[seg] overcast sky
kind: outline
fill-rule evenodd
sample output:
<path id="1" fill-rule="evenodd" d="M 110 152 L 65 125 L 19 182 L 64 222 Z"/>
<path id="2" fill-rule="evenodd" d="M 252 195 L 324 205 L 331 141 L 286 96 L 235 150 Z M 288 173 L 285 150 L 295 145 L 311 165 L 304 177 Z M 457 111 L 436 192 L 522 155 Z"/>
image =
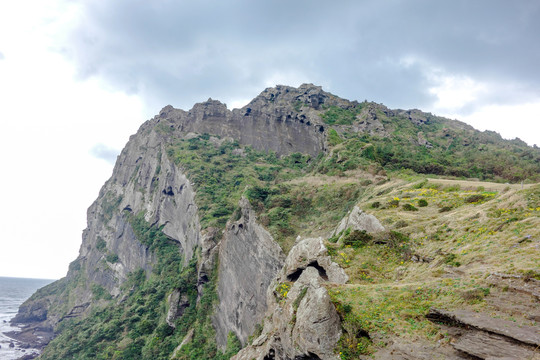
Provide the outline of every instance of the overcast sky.
<path id="1" fill-rule="evenodd" d="M 362 0 L 347 1 L 287 0 L 262 1 L 70 0 L 20 0 L 0 2 L 0 151 L 2 158 L 0 228 L 0 276 L 58 278 L 66 274 L 68 263 L 76 258 L 86 220 L 86 209 L 94 201 L 103 182 L 110 176 L 116 156 L 140 124 L 168 104 L 185 109 L 210 97 L 226 102 L 230 108 L 243 106 L 266 87 L 282 84 L 296 86 L 304 82 L 322 85 L 325 90 L 352 100 L 370 100 L 395 108 L 415 108 L 467 122 L 477 128 L 497 131 L 505 138 L 518 137 L 531 144 L 540 144 L 540 4 L 537 0 L 504 1 Z"/>

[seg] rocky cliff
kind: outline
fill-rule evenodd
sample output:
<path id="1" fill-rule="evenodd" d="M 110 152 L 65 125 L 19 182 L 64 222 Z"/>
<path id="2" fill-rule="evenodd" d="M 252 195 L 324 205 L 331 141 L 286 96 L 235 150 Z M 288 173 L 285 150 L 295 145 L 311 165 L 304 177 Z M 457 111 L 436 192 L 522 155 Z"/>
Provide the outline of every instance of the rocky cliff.
<path id="1" fill-rule="evenodd" d="M 455 248 L 468 241 L 480 241 L 486 232 L 480 224 L 501 218 L 491 232 L 528 236 L 511 248 L 514 260 L 534 245 L 540 197 L 536 193 L 501 195 L 500 203 L 527 204 L 529 210 L 511 211 L 514 217 L 502 218 L 503 209 L 486 209 L 475 214 L 469 209 L 499 196 L 483 187 L 439 197 L 438 188 L 389 178 L 387 172 L 405 168 L 416 182 L 411 169 L 420 173 L 440 174 L 453 171 L 467 159 L 482 159 L 478 166 L 465 169 L 467 174 L 508 179 L 537 176 L 539 152 L 518 142 L 500 142 L 495 135 L 481 133 L 465 125 L 416 110 L 391 110 L 380 104 L 344 100 L 308 83 L 297 88 L 282 86 L 266 89 L 245 107 L 231 110 L 218 101 L 210 99 L 186 111 L 167 106 L 133 135 L 119 156 L 111 176 L 88 211 L 88 226 L 84 231 L 79 256 L 70 266 L 67 277 L 39 290 L 21 308 L 13 322 L 25 326 L 17 338 L 45 348 L 41 358 L 176 359 L 351 359 L 374 353 L 382 359 L 419 347 L 408 339 L 399 339 L 399 331 L 419 331 L 421 339 L 442 336 L 428 321 L 428 305 L 456 309 L 454 305 L 483 300 L 488 285 L 478 282 L 483 271 L 471 259 L 467 269 L 475 269 L 467 283 L 472 294 L 459 298 L 445 279 L 463 276 L 460 259 L 479 244 L 473 243 L 457 252 Z M 455 350 L 446 343 L 422 345 L 418 353 L 492 355 L 493 350 L 473 349 L 465 336 Z M 479 256 L 493 272 L 498 269 L 490 251 Z M 534 277 L 534 260 L 516 265 Z M 495 168 L 494 162 L 519 164 L 519 174 L 510 167 Z M 436 315 L 446 322 L 455 314 L 434 309 Z M 523 353 L 534 353 L 530 343 L 523 343 Z M 414 310 L 402 306 L 410 301 L 416 305 Z M 453 226 L 438 228 L 438 222 Z M 459 218 L 467 227 L 454 223 Z"/>

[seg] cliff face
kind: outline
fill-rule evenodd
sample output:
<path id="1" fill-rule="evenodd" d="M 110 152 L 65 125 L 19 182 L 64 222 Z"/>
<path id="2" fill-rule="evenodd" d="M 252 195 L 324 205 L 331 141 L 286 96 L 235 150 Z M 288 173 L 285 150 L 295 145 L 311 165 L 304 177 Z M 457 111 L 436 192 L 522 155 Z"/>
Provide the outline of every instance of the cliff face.
<path id="1" fill-rule="evenodd" d="M 267 89 L 247 105 L 240 109 L 228 110 L 225 104 L 215 100 L 210 99 L 206 102 L 197 104 L 188 112 L 168 106 L 161 110 L 159 117 L 174 122 L 174 130 L 183 133 L 193 132 L 214 134 L 223 137 L 230 137 L 245 145 L 249 145 L 258 150 L 275 152 L 279 155 L 285 155 L 295 152 L 307 154 L 314 156 L 325 149 L 324 139 L 325 126 L 321 121 L 318 110 L 324 105 L 330 105 L 338 102 L 336 97 L 322 91 L 320 87 L 315 87 L 311 85 L 303 85 L 297 89 L 285 86 Z"/>
<path id="2" fill-rule="evenodd" d="M 132 224 L 132 218 L 142 216 L 149 225 L 161 231 L 176 244 L 186 266 L 194 256 L 196 247 L 201 249 L 198 274 L 199 297 L 214 265 L 216 254 L 219 250 L 218 285 L 219 304 L 214 316 L 218 345 L 226 346 L 228 333 L 233 332 L 244 345 L 266 311 L 266 289 L 283 264 L 284 254 L 270 234 L 258 224 L 247 200 L 241 200 L 242 218 L 227 228 L 220 243 L 221 234 L 212 229 L 201 231 L 194 188 L 181 164 L 176 165 L 167 150 L 179 139 L 188 139 L 197 134 L 209 133 L 226 139 L 233 139 L 256 150 L 269 151 L 282 155 L 298 152 L 314 156 L 325 150 L 325 127 L 318 113 L 323 104 L 348 103 L 311 85 L 304 85 L 299 88 L 280 86 L 266 90 L 245 107 L 231 111 L 218 101 L 210 100 L 197 104 L 189 112 L 167 106 L 158 115 L 141 126 L 137 134 L 132 136 L 118 158 L 111 177 L 102 188 L 97 199 L 90 207 L 87 214 L 88 226 L 83 233 L 79 257 L 71 264 L 67 277 L 56 285 L 60 288 L 43 295 L 38 293 L 23 305 L 14 323 L 30 324 L 29 328 L 47 328 L 50 335 L 58 323 L 66 319 L 86 316 L 91 310 L 97 293 L 109 294 L 113 299 L 127 296 L 122 289 L 130 274 L 142 269 L 149 277 L 156 261 L 156 253 L 138 238 Z M 178 292 L 172 297 L 172 308 L 177 309 L 180 296 Z M 173 324 L 175 315 L 168 318 L 168 323 Z"/>
<path id="3" fill-rule="evenodd" d="M 239 220 L 228 225 L 224 235 L 219 254 L 219 273 L 218 292 L 220 301 L 214 319 L 217 335 L 218 345 L 226 346 L 228 331 L 234 331 L 241 343 L 245 345 L 249 337 L 254 332 L 256 324 L 260 323 L 267 307 L 266 296 L 266 290 L 284 263 L 284 253 L 269 233 L 262 226 L 257 223 L 254 212 L 246 199 L 241 199 L 242 216 Z"/>
<path id="4" fill-rule="evenodd" d="M 224 104 L 210 99 L 186 111 L 167 106 L 133 135 L 118 158 L 113 173 L 88 211 L 88 227 L 84 230 L 79 256 L 70 266 L 67 277 L 41 289 L 22 305 L 14 322 L 25 326 L 18 339 L 43 347 L 56 336 L 43 353 L 43 359 L 99 357 L 117 359 L 226 359 L 238 353 L 235 359 L 337 359 L 336 351 L 342 351 L 350 359 L 369 352 L 372 341 L 368 331 L 393 322 L 394 314 L 389 319 L 365 321 L 355 314 L 358 292 L 366 291 L 379 273 L 384 287 L 373 290 L 376 294 L 394 291 L 389 281 L 398 280 L 420 270 L 406 271 L 407 261 L 430 262 L 437 256 L 446 256 L 433 266 L 456 266 L 455 254 L 414 252 L 430 234 L 422 233 L 414 244 L 408 236 L 395 231 L 421 219 L 411 220 L 415 208 L 410 196 L 437 196 L 437 190 L 388 182 L 385 170 L 405 168 L 427 173 L 441 173 L 440 161 L 450 167 L 466 163 L 455 155 L 480 157 L 487 168 L 470 167 L 467 171 L 491 176 L 496 160 L 519 163 L 521 173 L 537 175 L 538 151 L 516 141 L 503 143 L 511 152 L 471 152 L 472 145 L 490 149 L 499 141 L 491 134 L 482 134 L 469 127 L 415 110 L 391 110 L 380 104 L 344 100 L 310 84 L 296 88 L 281 86 L 267 89 L 241 109 L 228 110 Z M 435 199 L 442 208 L 424 218 L 434 219 L 464 203 L 478 204 L 492 196 L 478 190 L 475 198 Z M 396 215 L 401 195 L 408 202 L 407 213 Z M 496 175 L 508 179 L 517 176 L 505 167 Z M 370 211 L 388 215 L 383 227 Z M 538 211 L 540 204 L 531 203 L 529 211 Z M 433 232 L 438 239 L 451 230 Z M 484 218 L 467 214 L 467 221 Z M 419 320 L 423 315 L 414 314 L 407 317 Z"/>
<path id="5" fill-rule="evenodd" d="M 179 250 L 184 254 L 186 262 L 192 258 L 194 249 L 199 243 L 200 229 L 194 195 L 194 190 L 184 173 L 167 158 L 165 148 L 168 139 L 152 129 L 150 123 L 143 127 L 136 136 L 132 137 L 119 157 L 111 178 L 101 190 L 98 198 L 88 211 L 88 226 L 84 233 L 79 257 L 77 260 L 89 281 L 104 287 L 112 296 L 120 295 L 120 286 L 127 279 L 127 275 L 135 270 L 142 269 L 148 272 L 152 270 L 153 255 L 146 246 L 137 240 L 127 217 L 133 214 L 143 213 L 146 221 L 161 228 L 166 235 L 177 242 Z"/>

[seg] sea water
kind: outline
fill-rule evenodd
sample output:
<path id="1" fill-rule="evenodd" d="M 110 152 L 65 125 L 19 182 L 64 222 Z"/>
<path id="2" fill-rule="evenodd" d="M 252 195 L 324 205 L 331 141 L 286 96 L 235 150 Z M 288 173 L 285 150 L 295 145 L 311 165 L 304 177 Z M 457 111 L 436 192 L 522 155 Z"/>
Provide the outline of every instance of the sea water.
<path id="1" fill-rule="evenodd" d="M 19 278 L 0 277 L 0 359 L 5 360 L 12 360 L 36 351 L 32 349 L 22 349 L 18 346 L 17 342 L 4 335 L 5 332 L 17 330 L 17 328 L 10 325 L 9 321 L 15 316 L 20 305 L 34 293 L 38 289 L 54 281 L 55 280 Z M 10 348 L 10 343 L 14 344 L 15 348 Z"/>

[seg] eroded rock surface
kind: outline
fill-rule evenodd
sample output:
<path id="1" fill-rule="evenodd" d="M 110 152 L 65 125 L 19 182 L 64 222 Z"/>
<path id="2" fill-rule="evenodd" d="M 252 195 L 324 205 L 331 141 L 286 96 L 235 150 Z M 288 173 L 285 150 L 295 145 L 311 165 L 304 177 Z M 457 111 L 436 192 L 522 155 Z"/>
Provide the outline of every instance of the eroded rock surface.
<path id="1" fill-rule="evenodd" d="M 155 129 L 156 124 L 151 121 L 144 124 L 130 140 L 118 158 L 112 176 L 102 188 L 97 199 L 89 208 L 87 214 L 88 227 L 84 230 L 78 258 L 70 266 L 67 277 L 48 286 L 49 290 L 35 295 L 21 306 L 19 313 L 13 322 L 43 329 L 54 329 L 57 323 L 67 317 L 83 316 L 94 299 L 92 289 L 97 286 L 102 288 L 114 297 L 120 294 L 120 288 L 131 272 L 141 269 L 149 274 L 155 261 L 155 257 L 148 247 L 137 240 L 129 218 L 143 214 L 146 221 L 159 227 L 172 240 L 176 241 L 186 263 L 190 260 L 196 247 L 200 241 L 200 229 L 194 189 L 182 170 L 172 162 L 166 154 L 166 150 L 171 138 Z M 68 285 L 72 280 L 78 285 L 70 289 Z M 79 277 L 86 281 L 78 282 Z"/>
<path id="2" fill-rule="evenodd" d="M 334 234 L 338 234 L 345 230 L 349 228 L 352 230 L 363 230 L 369 233 L 374 233 L 384 231 L 385 229 L 376 217 L 372 215 L 368 214 L 364 212 L 357 206 L 355 206 L 348 215 L 344 217 L 334 232 Z"/>
<path id="3" fill-rule="evenodd" d="M 540 359 L 540 353 L 537 351 L 540 345 L 540 328 L 531 326 L 519 326 L 511 321 L 492 317 L 484 313 L 478 313 L 465 310 L 447 311 L 439 309 L 431 309 L 427 316 L 430 320 L 445 324 L 450 327 L 449 332 L 453 333 L 454 340 L 452 344 L 455 350 L 478 359 L 491 360 L 502 360 Z"/>
<path id="4" fill-rule="evenodd" d="M 261 322 L 267 308 L 267 302 L 266 291 L 271 282 L 282 267 L 285 257 L 280 247 L 263 227 L 257 223 L 255 214 L 247 199 L 243 198 L 240 202 L 242 214 L 239 220 L 228 224 L 219 249 L 219 279 L 218 286 L 219 304 L 214 319 L 217 337 L 217 341 L 220 346 L 226 346 L 227 336 L 230 331 L 234 332 L 242 344 L 245 344 L 248 338 L 253 332 L 257 324 Z"/>
<path id="5" fill-rule="evenodd" d="M 337 264 L 332 261 L 324 244 L 322 238 L 308 238 L 300 241 L 291 250 L 287 257 L 284 269 L 286 278 L 290 281 L 296 281 L 304 270 L 309 266 L 316 268 L 319 272 L 319 275 L 325 280 L 336 283 L 347 283 L 348 277 L 343 269 Z"/>
<path id="6" fill-rule="evenodd" d="M 236 360 L 293 359 L 340 359 L 333 351 L 342 333 L 340 318 L 323 283 L 329 280 L 331 276 L 336 282 L 343 283 L 347 280 L 344 277 L 324 274 L 324 268 L 316 263 L 326 252 L 320 239 L 305 239 L 300 241 L 291 249 L 281 273 L 272 283 L 268 289 L 267 297 L 268 309 L 265 316 L 262 334 L 249 345 L 232 358 Z M 338 264 L 334 264 L 327 267 L 329 270 Z M 296 273 L 293 279 L 289 276 Z"/>
<path id="7" fill-rule="evenodd" d="M 190 132 L 214 134 L 223 137 L 230 137 L 242 144 L 250 145 L 258 150 L 273 151 L 280 155 L 287 155 L 293 152 L 305 153 L 314 156 L 325 150 L 325 133 L 326 127 L 319 114 L 322 105 L 352 104 L 350 102 L 323 91 L 321 87 L 310 84 L 304 84 L 297 88 L 279 85 L 265 90 L 248 104 L 240 109 L 228 110 L 225 104 L 211 99 L 205 102 L 196 104 L 190 111 L 184 111 L 168 106 L 161 110 L 159 117 L 173 132 L 186 133 Z"/>

